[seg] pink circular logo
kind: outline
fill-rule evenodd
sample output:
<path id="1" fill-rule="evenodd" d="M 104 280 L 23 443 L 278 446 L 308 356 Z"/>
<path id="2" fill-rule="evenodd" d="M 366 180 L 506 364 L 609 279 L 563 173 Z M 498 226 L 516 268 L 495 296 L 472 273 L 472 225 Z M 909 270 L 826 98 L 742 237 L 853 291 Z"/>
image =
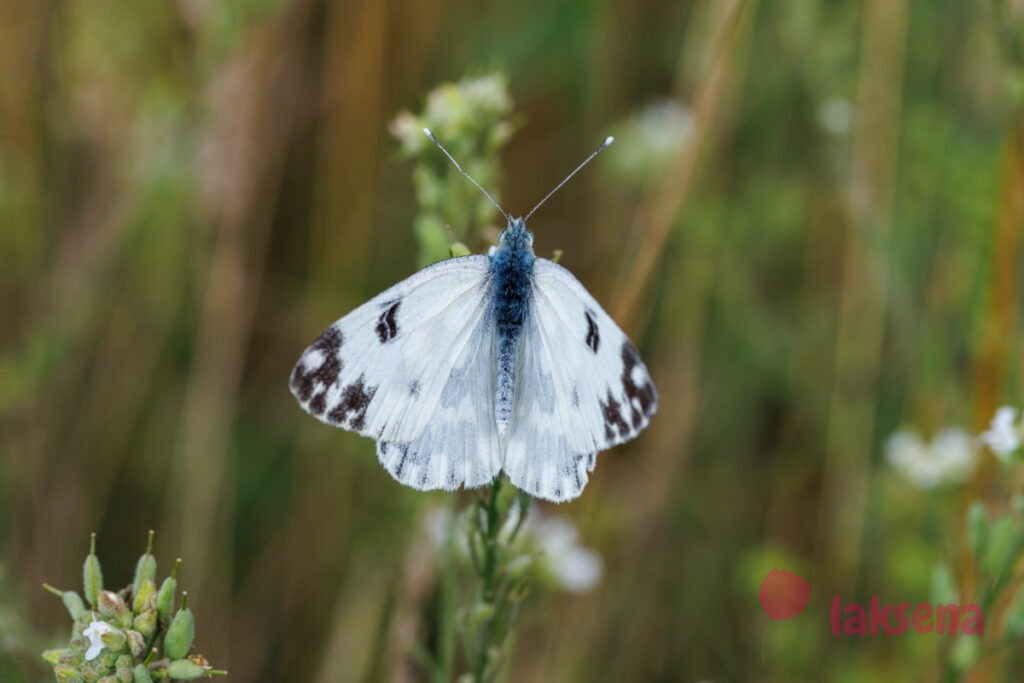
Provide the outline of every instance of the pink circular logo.
<path id="1" fill-rule="evenodd" d="M 761 582 L 759 590 L 759 600 L 764 611 L 773 620 L 782 620 L 792 618 L 798 615 L 805 609 L 809 599 L 810 591 L 810 584 L 801 577 L 789 571 L 772 569 Z"/>

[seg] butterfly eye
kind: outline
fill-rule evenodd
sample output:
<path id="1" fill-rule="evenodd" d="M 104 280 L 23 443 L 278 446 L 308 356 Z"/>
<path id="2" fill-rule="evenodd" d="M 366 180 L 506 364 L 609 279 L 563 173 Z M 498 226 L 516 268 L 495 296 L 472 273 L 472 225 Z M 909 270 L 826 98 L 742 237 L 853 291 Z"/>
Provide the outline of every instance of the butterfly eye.
<path id="1" fill-rule="evenodd" d="M 531 230 L 530 232 L 528 229 L 527 233 L 528 237 L 528 243 L 531 247 L 532 246 L 534 241 L 534 235 Z"/>

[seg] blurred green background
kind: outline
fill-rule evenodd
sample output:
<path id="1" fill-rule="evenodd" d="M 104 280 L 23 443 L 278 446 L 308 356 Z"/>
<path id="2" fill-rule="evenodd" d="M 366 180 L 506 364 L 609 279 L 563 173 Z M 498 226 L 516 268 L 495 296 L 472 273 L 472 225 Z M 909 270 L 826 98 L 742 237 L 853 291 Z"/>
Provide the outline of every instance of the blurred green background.
<path id="1" fill-rule="evenodd" d="M 436 84 L 499 70 L 507 76 L 518 129 L 504 148 L 496 190 L 511 213 L 524 213 L 610 132 L 619 141 L 530 220 L 540 256 L 562 248 L 563 260 L 637 342 L 661 392 L 661 410 L 641 437 L 604 455 L 581 499 L 560 507 L 605 561 L 604 579 L 589 595 L 548 595 L 526 608 L 507 681 L 1019 680 L 1023 657 L 1001 617 L 1017 586 L 988 611 L 982 650 L 956 655 L 947 636 L 832 637 L 828 601 L 930 601 L 935 566 L 947 563 L 965 603 L 978 596 L 980 579 L 962 520 L 971 500 L 1000 515 L 1024 478 L 980 449 L 970 481 L 917 490 L 885 462 L 884 440 L 903 424 L 930 434 L 947 425 L 981 432 L 998 404 L 1020 402 L 1020 238 L 1024 222 L 1024 5 L 1017 0 L 923 1 L 730 0 L 512 3 L 284 0 L 4 0 L 0 7 L 0 676 L 4 682 L 53 680 L 37 653 L 66 637 L 67 614 L 40 582 L 75 589 L 92 530 L 110 585 L 124 585 L 152 527 L 163 572 L 177 556 L 198 624 L 197 648 L 236 681 L 416 681 L 404 649 L 430 629 L 423 517 L 450 497 L 404 490 L 377 464 L 371 441 L 325 427 L 301 412 L 286 388 L 292 364 L 326 324 L 417 268 L 412 171 L 387 127 L 401 109 L 417 111 Z M 796 571 L 812 583 L 811 604 L 796 620 L 770 622 L 756 601 L 759 581 L 772 566 Z"/>

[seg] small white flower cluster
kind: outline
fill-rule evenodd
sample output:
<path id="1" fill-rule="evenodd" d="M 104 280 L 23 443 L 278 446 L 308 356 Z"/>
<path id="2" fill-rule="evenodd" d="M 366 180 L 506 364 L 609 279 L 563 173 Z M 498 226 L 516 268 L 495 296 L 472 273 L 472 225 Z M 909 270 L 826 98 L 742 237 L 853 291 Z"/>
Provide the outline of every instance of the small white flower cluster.
<path id="1" fill-rule="evenodd" d="M 1021 446 L 1022 441 L 1021 434 L 1021 425 L 1017 424 L 1018 411 L 1011 407 L 1005 406 L 998 409 L 990 424 L 990 428 L 980 435 L 979 439 L 1002 461 L 1006 463 L 1011 462 L 1011 457 Z"/>
<path id="2" fill-rule="evenodd" d="M 902 429 L 891 435 L 886 445 L 886 457 L 890 464 L 916 487 L 923 489 L 930 489 L 942 484 L 964 482 L 972 475 L 976 464 L 976 454 L 970 437 L 964 430 L 957 428 L 944 428 L 937 433 L 929 443 L 914 429 Z"/>

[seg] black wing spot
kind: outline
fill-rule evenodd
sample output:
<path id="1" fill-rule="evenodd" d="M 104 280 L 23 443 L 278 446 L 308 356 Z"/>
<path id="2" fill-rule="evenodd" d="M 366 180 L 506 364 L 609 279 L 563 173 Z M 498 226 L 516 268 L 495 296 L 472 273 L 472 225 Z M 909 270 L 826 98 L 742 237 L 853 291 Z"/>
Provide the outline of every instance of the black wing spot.
<path id="1" fill-rule="evenodd" d="M 401 299 L 393 302 L 387 302 L 382 306 L 388 306 L 379 316 L 375 330 L 379 339 L 382 344 L 394 339 L 398 333 L 398 328 L 396 318 L 397 312 L 401 304 Z"/>
<path id="2" fill-rule="evenodd" d="M 599 351 L 600 339 L 599 330 L 595 320 L 589 311 L 585 311 L 585 316 L 588 328 L 585 343 L 595 354 Z"/>
<path id="3" fill-rule="evenodd" d="M 328 415 L 329 420 L 337 424 L 343 424 L 347 422 L 349 427 L 355 430 L 360 430 L 364 429 L 367 409 L 377 389 L 376 386 L 366 386 L 364 377 L 360 376 L 354 383 L 344 388 L 341 395 L 341 401 Z"/>
<path id="4" fill-rule="evenodd" d="M 624 418 L 621 411 L 621 406 L 609 389 L 606 401 L 599 401 L 603 416 L 605 425 L 605 434 L 606 438 L 609 442 L 614 441 L 616 436 L 617 430 L 619 437 L 625 438 L 632 430 Z"/>
<path id="5" fill-rule="evenodd" d="M 304 369 L 304 363 L 301 359 L 293 370 L 290 382 L 292 388 L 301 401 L 309 401 L 309 408 L 316 414 L 321 414 L 325 408 L 325 396 L 328 388 L 337 381 L 343 367 L 338 352 L 345 341 L 341 331 L 334 327 L 330 327 L 321 334 L 307 352 L 314 350 L 320 351 L 324 359 L 317 368 L 308 371 Z M 313 397 L 317 382 L 321 384 L 320 391 Z"/>
<path id="6" fill-rule="evenodd" d="M 579 408 L 580 404 L 580 399 L 578 391 L 578 386 L 574 385 L 571 392 L 571 404 L 573 408 Z"/>
<path id="7" fill-rule="evenodd" d="M 633 376 L 634 368 L 643 367 L 636 349 L 627 339 L 623 344 L 621 351 L 621 357 L 623 364 L 623 371 L 621 377 L 623 389 L 633 411 L 632 416 L 634 427 L 639 427 L 644 417 L 650 417 L 653 413 L 657 403 L 657 394 L 653 384 L 646 372 L 643 372 L 644 380 L 640 383 L 635 382 Z M 637 411 L 637 402 L 640 406 Z"/>
<path id="8" fill-rule="evenodd" d="M 410 395 L 417 398 L 420 396 L 422 387 L 418 380 L 413 380 L 409 385 L 408 389 Z"/>

